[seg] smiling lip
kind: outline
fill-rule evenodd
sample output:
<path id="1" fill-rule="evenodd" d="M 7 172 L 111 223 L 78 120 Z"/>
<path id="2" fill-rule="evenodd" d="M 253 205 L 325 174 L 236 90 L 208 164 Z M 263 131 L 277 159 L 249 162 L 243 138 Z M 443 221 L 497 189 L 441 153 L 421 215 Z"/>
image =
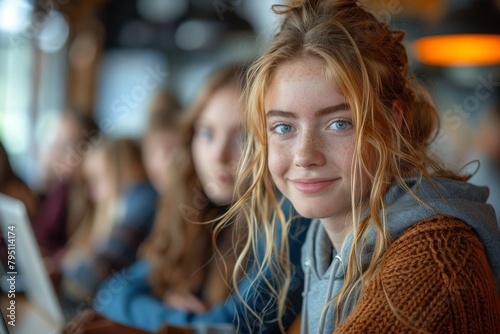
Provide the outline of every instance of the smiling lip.
<path id="1" fill-rule="evenodd" d="M 224 172 L 217 172 L 215 176 L 217 180 L 220 184 L 226 185 L 231 183 L 232 179 L 232 178 L 228 173 Z"/>
<path id="2" fill-rule="evenodd" d="M 335 179 L 327 178 L 329 179 L 321 178 L 300 178 L 298 179 L 292 179 L 291 181 L 297 190 L 304 193 L 309 194 L 320 192 L 328 187 L 339 179 Z"/>

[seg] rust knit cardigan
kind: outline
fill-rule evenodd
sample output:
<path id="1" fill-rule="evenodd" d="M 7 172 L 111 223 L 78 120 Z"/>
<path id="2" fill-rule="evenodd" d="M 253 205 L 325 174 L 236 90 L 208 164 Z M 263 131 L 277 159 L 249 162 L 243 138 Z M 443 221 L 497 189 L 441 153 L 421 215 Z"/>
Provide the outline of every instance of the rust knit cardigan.
<path id="1" fill-rule="evenodd" d="M 336 329 L 335 334 L 344 333 L 477 333 L 485 334 L 489 333 L 500 334 L 500 301 L 499 292 L 485 253 L 484 247 L 480 239 L 471 227 L 457 219 L 437 216 L 418 223 L 405 231 L 387 250 L 375 275 L 365 286 L 358 302 L 349 317 Z"/>

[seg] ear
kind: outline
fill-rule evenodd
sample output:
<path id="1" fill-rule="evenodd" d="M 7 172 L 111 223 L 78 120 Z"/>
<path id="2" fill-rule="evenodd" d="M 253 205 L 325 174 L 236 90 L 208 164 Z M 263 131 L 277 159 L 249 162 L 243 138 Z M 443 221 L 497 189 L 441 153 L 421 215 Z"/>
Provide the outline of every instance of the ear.
<path id="1" fill-rule="evenodd" d="M 401 129 L 403 116 L 403 109 L 401 105 L 401 102 L 397 100 L 394 100 L 392 106 L 392 112 L 395 120 L 399 129 Z"/>

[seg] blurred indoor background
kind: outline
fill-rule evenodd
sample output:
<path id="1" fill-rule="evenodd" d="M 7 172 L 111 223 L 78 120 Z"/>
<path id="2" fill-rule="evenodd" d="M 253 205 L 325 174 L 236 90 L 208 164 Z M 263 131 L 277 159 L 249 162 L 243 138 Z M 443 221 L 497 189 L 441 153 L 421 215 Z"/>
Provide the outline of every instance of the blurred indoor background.
<path id="1" fill-rule="evenodd" d="M 15 171 L 34 189 L 40 188 L 41 174 L 39 156 L 52 134 L 51 122 L 68 105 L 93 114 L 99 125 L 112 137 L 140 137 L 146 125 L 146 110 L 154 91 L 164 86 L 177 95 L 183 106 L 187 104 L 201 81 L 210 70 L 222 63 L 251 60 L 265 48 L 276 26 L 277 18 L 270 10 L 271 4 L 286 3 L 285 0 L 0 0 L 0 140 L 5 146 Z M 485 133 L 500 133 L 500 128 L 492 129 L 492 114 L 499 114 L 500 64 L 500 26 L 499 1 L 475 0 L 367 0 L 362 2 L 372 8 L 374 13 L 394 26 L 406 30 L 406 39 L 413 71 L 430 89 L 441 112 L 443 132 L 439 134 L 436 150 L 455 168 L 469 159 L 489 154 L 496 149 L 500 157 L 499 138 L 483 138 Z M 428 37 L 441 35 L 440 39 L 432 40 Z"/>

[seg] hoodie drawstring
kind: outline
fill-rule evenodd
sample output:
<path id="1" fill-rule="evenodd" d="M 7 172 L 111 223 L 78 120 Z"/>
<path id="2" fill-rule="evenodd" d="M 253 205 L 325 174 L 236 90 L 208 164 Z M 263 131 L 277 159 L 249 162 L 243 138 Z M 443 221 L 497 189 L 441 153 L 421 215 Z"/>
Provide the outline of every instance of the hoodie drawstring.
<path id="1" fill-rule="evenodd" d="M 304 263 L 305 268 L 305 272 L 304 274 L 305 278 L 304 283 L 304 290 L 302 294 L 303 298 L 302 304 L 301 321 L 301 328 L 300 333 L 302 334 L 306 334 L 307 332 L 307 295 L 309 291 L 310 271 L 310 260 L 307 258 Z"/>
<path id="2" fill-rule="evenodd" d="M 328 284 L 328 288 L 324 305 L 326 305 L 333 296 L 332 295 L 333 287 L 337 271 L 338 271 L 339 267 L 339 265 L 343 271 L 343 262 L 340 256 L 336 254 L 334 264 L 330 273 L 329 281 Z M 329 307 L 326 310 L 325 308 L 321 314 L 318 330 L 318 333 L 323 333 L 325 322 L 326 312 Z"/>

